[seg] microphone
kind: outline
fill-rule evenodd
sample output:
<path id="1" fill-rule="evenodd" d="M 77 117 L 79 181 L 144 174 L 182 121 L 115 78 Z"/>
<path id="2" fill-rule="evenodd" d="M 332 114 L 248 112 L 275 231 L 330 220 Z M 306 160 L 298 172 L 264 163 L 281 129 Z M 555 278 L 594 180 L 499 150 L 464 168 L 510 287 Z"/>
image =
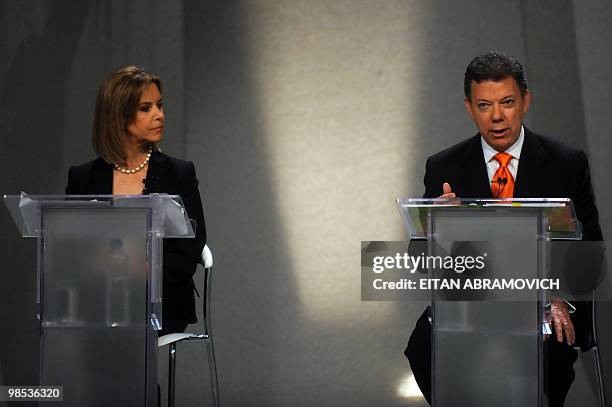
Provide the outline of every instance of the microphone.
<path id="1" fill-rule="evenodd" d="M 498 177 L 495 181 L 495 179 L 490 182 L 495 183 L 496 183 L 501 186 L 507 184 L 507 180 L 508 181 L 506 177 L 502 178 L 503 177 Z"/>
<path id="2" fill-rule="evenodd" d="M 159 176 L 148 176 L 147 178 L 143 179 L 144 188 L 143 189 L 143 194 L 147 194 L 149 191 L 149 189 L 154 189 L 155 191 L 155 186 L 156 186 L 160 183 L 161 179 Z"/>
<path id="3" fill-rule="evenodd" d="M 497 184 L 497 186 L 496 191 L 493 191 L 494 195 L 493 198 L 498 198 L 508 181 L 508 177 L 504 177 L 498 176 L 497 179 L 490 180 L 492 184 Z"/>

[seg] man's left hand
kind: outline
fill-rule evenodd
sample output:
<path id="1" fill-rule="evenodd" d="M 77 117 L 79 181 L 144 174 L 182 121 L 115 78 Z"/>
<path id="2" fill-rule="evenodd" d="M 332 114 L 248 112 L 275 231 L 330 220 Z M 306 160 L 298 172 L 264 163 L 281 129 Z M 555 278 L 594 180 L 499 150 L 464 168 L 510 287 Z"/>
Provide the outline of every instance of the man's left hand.
<path id="1" fill-rule="evenodd" d="M 548 320 L 553 325 L 556 338 L 559 343 L 563 342 L 565 337 L 567 344 L 571 346 L 575 343 L 575 330 L 572 321 L 571 322 L 569 311 L 566 303 L 562 300 L 558 298 L 553 298 L 551 301 L 551 308 Z"/>

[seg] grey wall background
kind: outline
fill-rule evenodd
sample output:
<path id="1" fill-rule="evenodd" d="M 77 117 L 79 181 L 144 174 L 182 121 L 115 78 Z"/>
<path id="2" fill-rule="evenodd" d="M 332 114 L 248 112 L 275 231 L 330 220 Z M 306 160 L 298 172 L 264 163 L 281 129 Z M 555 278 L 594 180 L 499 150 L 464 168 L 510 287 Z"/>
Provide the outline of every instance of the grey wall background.
<path id="1" fill-rule="evenodd" d="M 406 239 L 393 200 L 400 196 L 421 196 L 425 157 L 476 133 L 463 108 L 462 75 L 469 60 L 484 49 L 501 49 L 516 55 L 525 65 L 534 99 L 527 123 L 535 130 L 582 148 L 588 153 L 605 235 L 612 236 L 610 139 L 612 94 L 612 10 L 608 1 L 404 1 L 338 0 L 197 2 L 193 1 L 1 1 L 0 11 L 0 190 L 5 193 L 54 193 L 63 192 L 68 166 L 93 158 L 89 136 L 96 89 L 103 76 L 114 67 L 128 63 L 141 65 L 163 77 L 167 120 L 165 152 L 195 162 L 207 219 L 209 242 L 215 253 L 214 318 L 222 401 L 226 406 L 267 406 L 424 405 L 410 390 L 410 369 L 401 352 L 424 304 L 360 302 L 359 241 Z M 1 211 L 0 257 L 4 262 L 0 276 L 0 316 L 4 334 L 0 336 L 0 377 L 7 385 L 36 383 L 37 347 L 34 313 L 34 242 L 20 239 L 6 210 Z M 193 405 L 207 396 L 203 350 L 187 344 L 180 351 L 180 405 Z M 588 354 L 576 364 L 579 373 L 568 404 L 588 405 L 594 401 Z M 602 315 L 603 337 L 610 343 L 609 318 Z M 612 373 L 612 350 L 603 349 L 607 370 Z"/>

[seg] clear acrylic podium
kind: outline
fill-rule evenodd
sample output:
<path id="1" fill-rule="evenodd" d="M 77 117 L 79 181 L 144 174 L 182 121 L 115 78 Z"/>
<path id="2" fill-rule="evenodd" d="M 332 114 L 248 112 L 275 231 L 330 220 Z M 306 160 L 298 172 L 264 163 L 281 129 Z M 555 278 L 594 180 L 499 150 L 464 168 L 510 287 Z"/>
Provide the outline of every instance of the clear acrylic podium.
<path id="1" fill-rule="evenodd" d="M 156 406 L 158 389 L 156 356 L 157 346 L 157 332 L 162 326 L 162 238 L 194 238 L 194 232 L 179 196 L 160 194 L 130 196 L 22 195 L 4 196 L 4 201 L 23 237 L 37 237 L 37 297 L 40 325 L 40 385 L 63 386 L 64 406 Z"/>
<path id="2" fill-rule="evenodd" d="M 546 400 L 543 394 L 543 323 L 547 293 L 537 290 L 518 293 L 513 291 L 480 292 L 471 296 L 453 295 L 443 290 L 431 290 L 432 352 L 432 405 L 438 407 L 465 405 L 470 407 L 501 405 L 514 406 L 546 406 Z M 556 239 L 573 240 L 582 238 L 581 226 L 576 218 L 572 202 L 568 199 L 533 199 L 484 200 L 398 199 L 398 206 L 411 239 L 428 239 L 428 255 L 434 256 L 465 252 L 476 254 L 487 253 L 486 277 L 493 279 L 541 279 L 549 276 L 550 260 L 550 241 Z M 439 277 L 436 270 L 430 269 L 428 276 Z"/>

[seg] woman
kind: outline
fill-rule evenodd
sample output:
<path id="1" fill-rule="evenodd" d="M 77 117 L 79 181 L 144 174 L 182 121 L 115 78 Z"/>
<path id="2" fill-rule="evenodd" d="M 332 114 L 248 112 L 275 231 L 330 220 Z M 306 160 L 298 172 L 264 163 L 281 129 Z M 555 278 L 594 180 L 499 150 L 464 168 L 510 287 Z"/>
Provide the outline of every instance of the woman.
<path id="1" fill-rule="evenodd" d="M 162 89 L 161 79 L 133 65 L 114 69 L 101 85 L 97 96 L 93 129 L 93 146 L 98 158 L 85 164 L 70 167 L 66 194 L 108 194 L 131 195 L 154 193 L 164 193 L 180 195 L 190 218 L 195 221 L 196 239 L 164 239 L 163 262 L 163 334 L 183 332 L 188 324 L 196 322 L 193 276 L 206 241 L 206 233 L 202 205 L 193 163 L 176 159 L 162 153 L 156 145 L 162 140 L 165 120 L 161 93 Z"/>

